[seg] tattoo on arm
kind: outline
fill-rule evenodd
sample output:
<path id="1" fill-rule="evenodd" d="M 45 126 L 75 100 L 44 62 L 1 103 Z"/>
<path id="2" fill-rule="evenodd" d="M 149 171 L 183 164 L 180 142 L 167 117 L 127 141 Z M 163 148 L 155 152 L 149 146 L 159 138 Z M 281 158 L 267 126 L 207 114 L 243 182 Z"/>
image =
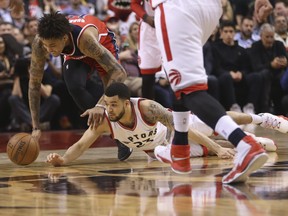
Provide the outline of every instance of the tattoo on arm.
<path id="1" fill-rule="evenodd" d="M 147 121 L 151 123 L 155 123 L 159 121 L 169 129 L 172 131 L 174 130 L 174 126 L 172 113 L 165 108 L 163 106 L 156 102 L 151 100 L 151 102 L 149 99 L 149 105 L 146 112 L 145 119 Z"/>
<path id="2" fill-rule="evenodd" d="M 84 54 L 96 60 L 107 73 L 107 78 L 106 76 L 104 80 L 103 78 L 104 86 L 106 87 L 112 83 L 115 82 L 123 82 L 126 78 L 126 73 L 124 69 L 114 56 L 113 57 L 112 53 L 99 43 L 95 37 L 89 36 L 92 34 L 87 33 L 80 38 L 81 42 L 79 45 L 79 47 Z"/>
<path id="3" fill-rule="evenodd" d="M 32 52 L 30 68 L 29 73 L 30 74 L 29 81 L 29 91 L 28 89 L 29 103 L 32 120 L 32 126 L 35 127 L 39 127 L 40 102 L 40 89 L 44 71 L 45 58 L 46 54 L 44 49 L 41 44 L 40 40 L 36 37 L 32 45 Z"/>

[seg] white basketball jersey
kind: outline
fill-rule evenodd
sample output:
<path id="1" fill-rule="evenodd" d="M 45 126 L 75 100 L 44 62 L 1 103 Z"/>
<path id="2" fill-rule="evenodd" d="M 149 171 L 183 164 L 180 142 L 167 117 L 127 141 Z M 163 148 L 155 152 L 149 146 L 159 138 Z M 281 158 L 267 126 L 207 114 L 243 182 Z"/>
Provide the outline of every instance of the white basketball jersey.
<path id="1" fill-rule="evenodd" d="M 135 122 L 133 128 L 128 128 L 123 125 L 119 122 L 110 122 L 112 138 L 117 139 L 124 144 L 130 148 L 137 149 L 145 150 L 149 150 L 153 149 L 157 146 L 162 144 L 166 142 L 167 129 L 164 125 L 159 122 L 153 125 L 146 122 L 142 117 L 143 115 L 139 109 L 139 102 L 144 99 L 139 98 L 130 98 L 132 110 L 133 114 L 134 112 Z"/>
<path id="2" fill-rule="evenodd" d="M 153 7 L 154 8 L 158 6 L 160 4 L 166 1 L 167 0 L 150 0 L 152 8 Z"/>

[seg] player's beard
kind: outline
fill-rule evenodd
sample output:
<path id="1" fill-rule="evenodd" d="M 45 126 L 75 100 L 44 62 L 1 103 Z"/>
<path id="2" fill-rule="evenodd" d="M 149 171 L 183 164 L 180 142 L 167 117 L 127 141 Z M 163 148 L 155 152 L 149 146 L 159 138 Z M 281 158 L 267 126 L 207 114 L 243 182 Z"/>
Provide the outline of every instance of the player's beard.
<path id="1" fill-rule="evenodd" d="M 124 116 L 125 112 L 124 106 L 122 110 L 118 115 L 114 115 L 116 116 L 112 118 L 108 115 L 109 116 L 109 120 L 112 122 L 116 122 L 120 120 L 120 119 Z"/>

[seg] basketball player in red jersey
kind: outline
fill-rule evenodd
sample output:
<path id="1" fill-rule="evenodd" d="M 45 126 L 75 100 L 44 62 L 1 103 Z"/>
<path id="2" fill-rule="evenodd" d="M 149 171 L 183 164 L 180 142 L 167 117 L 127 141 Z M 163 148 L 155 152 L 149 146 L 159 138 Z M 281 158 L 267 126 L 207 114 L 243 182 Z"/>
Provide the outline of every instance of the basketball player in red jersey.
<path id="1" fill-rule="evenodd" d="M 114 33 L 108 30 L 105 24 L 95 17 L 90 15 L 74 16 L 65 17 L 65 15 L 58 13 L 46 14 L 39 20 L 38 33 L 33 42 L 32 47 L 32 51 L 30 71 L 29 92 L 29 102 L 32 119 L 33 130 L 32 135 L 38 140 L 41 135 L 39 128 L 40 83 L 43 77 L 44 70 L 43 70 L 48 52 L 54 56 L 64 55 L 63 76 L 68 90 L 78 107 L 84 112 L 81 116 L 89 115 L 87 125 L 95 127 L 102 122 L 104 111 L 102 98 L 99 98 L 98 104 L 96 95 L 103 92 L 103 89 L 96 85 L 92 86 L 87 85 L 87 81 L 92 71 L 96 70 L 102 80 L 104 89 L 114 82 L 123 82 L 126 77 L 126 73 L 123 68 L 119 63 L 118 58 L 118 49 L 114 35 Z M 126 153 L 130 155 L 129 148 L 124 147 Z M 121 161 L 122 156 L 117 155 Z"/>
<path id="2" fill-rule="evenodd" d="M 217 25 L 222 13 L 222 9 L 221 0 L 195 0 L 191 1 L 181 0 L 174 1 L 160 0 L 150 0 L 152 6 L 155 10 L 155 24 L 156 34 L 159 44 L 163 61 L 163 66 L 168 75 L 171 86 L 175 94 L 179 101 L 173 108 L 173 115 L 175 127 L 175 133 L 171 148 L 172 168 L 175 172 L 184 174 L 192 171 L 189 158 L 188 132 L 189 122 L 189 115 L 191 111 L 223 137 L 231 142 L 237 149 L 237 156 L 234 161 L 234 166 L 232 170 L 222 178 L 223 183 L 245 182 L 251 173 L 263 166 L 268 159 L 268 157 L 261 145 L 252 137 L 244 133 L 239 127 L 226 113 L 221 104 L 207 93 L 207 76 L 203 65 L 203 54 L 202 47 L 209 37 Z M 266 16 L 264 12 L 269 7 L 258 4 L 254 5 L 261 8 L 255 9 L 256 13 L 261 17 Z"/>

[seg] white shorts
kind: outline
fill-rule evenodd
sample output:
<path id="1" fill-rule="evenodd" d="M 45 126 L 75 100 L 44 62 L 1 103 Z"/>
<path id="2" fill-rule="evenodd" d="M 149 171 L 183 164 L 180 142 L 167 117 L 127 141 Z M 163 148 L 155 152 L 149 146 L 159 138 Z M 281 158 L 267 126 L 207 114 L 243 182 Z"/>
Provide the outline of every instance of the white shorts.
<path id="1" fill-rule="evenodd" d="M 168 0 L 160 4 L 155 9 L 155 20 L 156 34 L 161 52 L 164 68 L 168 74 L 172 89 L 173 89 L 178 98 L 182 93 L 188 93 L 199 90 L 207 90 L 207 76 L 203 64 L 203 53 L 202 48 L 205 43 L 217 25 L 222 13 L 221 0 Z"/>
<path id="2" fill-rule="evenodd" d="M 141 74 L 154 74 L 157 72 L 161 71 L 162 60 L 161 59 L 161 54 L 159 46 L 156 37 L 156 33 L 155 28 L 151 27 L 151 26 L 144 22 L 141 22 L 140 27 L 139 39 L 138 48 L 138 54 L 139 66 L 141 70 Z"/>

